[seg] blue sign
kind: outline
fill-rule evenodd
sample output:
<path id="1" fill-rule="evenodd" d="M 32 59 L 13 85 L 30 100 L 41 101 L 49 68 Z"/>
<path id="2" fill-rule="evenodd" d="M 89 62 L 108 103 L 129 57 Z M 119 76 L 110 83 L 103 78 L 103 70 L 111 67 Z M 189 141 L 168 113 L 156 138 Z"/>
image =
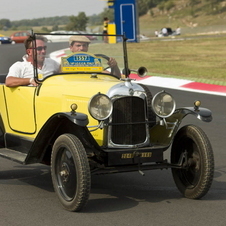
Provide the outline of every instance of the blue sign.
<path id="1" fill-rule="evenodd" d="M 131 42 L 138 42 L 139 27 L 138 18 L 138 12 L 137 1 L 135 0 L 116 0 L 112 1 L 108 1 L 110 4 L 110 2 L 114 2 L 114 4 L 108 8 L 114 8 L 114 13 L 116 29 L 116 34 L 123 35 L 125 35 L 128 41 Z"/>

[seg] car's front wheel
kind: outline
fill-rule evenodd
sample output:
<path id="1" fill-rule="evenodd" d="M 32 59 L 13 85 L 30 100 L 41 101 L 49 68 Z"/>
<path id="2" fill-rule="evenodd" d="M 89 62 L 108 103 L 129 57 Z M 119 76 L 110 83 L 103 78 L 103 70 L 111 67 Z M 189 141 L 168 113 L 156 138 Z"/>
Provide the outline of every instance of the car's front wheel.
<path id="1" fill-rule="evenodd" d="M 172 172 L 175 183 L 180 192 L 187 198 L 198 199 L 204 196 L 208 191 L 212 183 L 214 171 L 214 158 L 212 148 L 208 138 L 204 132 L 198 127 L 193 125 L 188 125 L 181 128 L 178 132 L 175 138 L 172 146 L 171 155 L 171 163 L 176 164 L 181 164 L 183 168 L 172 168 Z"/>
<path id="2" fill-rule="evenodd" d="M 57 138 L 54 144 L 52 153 L 51 162 L 51 170 L 52 178 L 54 189 L 57 194 L 60 201 L 64 208 L 70 211 L 80 211 L 86 204 L 88 200 L 90 192 L 91 182 L 90 170 L 88 161 L 86 153 L 84 148 L 82 144 L 79 139 L 75 136 L 71 134 L 63 134 Z"/>

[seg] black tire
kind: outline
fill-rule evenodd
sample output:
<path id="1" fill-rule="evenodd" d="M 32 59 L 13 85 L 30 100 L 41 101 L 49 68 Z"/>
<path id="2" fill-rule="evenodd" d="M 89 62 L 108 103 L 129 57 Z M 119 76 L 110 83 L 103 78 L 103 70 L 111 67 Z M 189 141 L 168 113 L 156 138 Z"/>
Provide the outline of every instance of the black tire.
<path id="1" fill-rule="evenodd" d="M 150 123 L 149 124 L 149 128 L 154 127 L 152 126 L 156 125 L 156 116 L 153 110 L 152 109 L 152 101 L 153 97 L 152 94 L 148 88 L 148 87 L 142 84 L 138 84 L 145 90 L 147 97 L 147 106 L 148 116 L 148 120 L 152 122 Z"/>
<path id="2" fill-rule="evenodd" d="M 54 189 L 57 194 L 60 201 L 64 208 L 70 211 L 80 211 L 87 203 L 89 198 L 91 183 L 91 178 L 89 165 L 86 153 L 84 148 L 82 144 L 79 139 L 75 136 L 71 134 L 65 134 L 58 137 L 55 142 L 53 148 L 51 160 L 51 170 L 53 185 Z"/>
<path id="3" fill-rule="evenodd" d="M 204 132 L 199 127 L 192 125 L 186 125 L 179 130 L 174 139 L 171 152 L 171 163 L 178 164 L 182 160 L 183 165 L 183 169 L 172 168 L 172 173 L 175 183 L 177 187 L 184 197 L 192 199 L 197 199 L 201 198 L 208 192 L 210 187 L 212 183 L 214 172 L 214 158 L 212 148 L 208 138 Z"/>

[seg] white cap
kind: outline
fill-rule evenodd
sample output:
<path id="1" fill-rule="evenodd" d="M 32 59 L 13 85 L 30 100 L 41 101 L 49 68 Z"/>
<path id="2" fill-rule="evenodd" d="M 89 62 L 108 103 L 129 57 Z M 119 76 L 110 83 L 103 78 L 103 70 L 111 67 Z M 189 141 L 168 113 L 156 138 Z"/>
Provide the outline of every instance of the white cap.
<path id="1" fill-rule="evenodd" d="M 90 43 L 90 40 L 85 36 L 71 36 L 69 39 L 69 45 L 73 44 L 71 43 L 74 42 L 83 42 Z"/>

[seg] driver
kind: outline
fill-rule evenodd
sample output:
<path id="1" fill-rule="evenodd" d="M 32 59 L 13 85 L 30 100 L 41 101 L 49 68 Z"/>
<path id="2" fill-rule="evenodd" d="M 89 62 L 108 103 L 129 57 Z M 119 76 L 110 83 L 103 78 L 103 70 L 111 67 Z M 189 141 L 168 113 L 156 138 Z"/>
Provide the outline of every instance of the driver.
<path id="1" fill-rule="evenodd" d="M 23 57 L 23 61 L 19 61 L 13 64 L 9 69 L 9 70 L 8 74 L 6 78 L 5 85 L 9 87 L 23 86 L 28 85 L 35 86 L 39 85 L 35 82 L 34 77 L 34 66 L 36 67 L 37 65 L 37 70 L 39 74 L 43 75 L 43 77 L 45 77 L 54 73 L 58 73 L 60 70 L 60 65 L 55 61 L 49 58 L 46 58 L 46 38 L 42 36 L 37 36 L 35 40 L 36 44 L 36 47 L 33 46 L 34 38 L 31 36 L 26 39 L 24 43 L 26 51 L 26 55 L 24 56 Z M 35 55 L 33 54 L 37 54 L 37 64 L 35 61 Z M 37 49 L 34 52 L 33 49 Z"/>
<path id="2" fill-rule="evenodd" d="M 69 46 L 71 51 L 74 52 L 78 52 L 80 51 L 87 52 L 89 47 L 90 40 L 85 36 L 71 36 L 69 39 Z M 109 65 L 111 69 L 111 73 L 116 76 L 116 77 L 121 78 L 121 73 L 117 65 L 117 63 L 115 59 L 114 58 L 110 58 L 108 62 L 108 66 Z"/>

